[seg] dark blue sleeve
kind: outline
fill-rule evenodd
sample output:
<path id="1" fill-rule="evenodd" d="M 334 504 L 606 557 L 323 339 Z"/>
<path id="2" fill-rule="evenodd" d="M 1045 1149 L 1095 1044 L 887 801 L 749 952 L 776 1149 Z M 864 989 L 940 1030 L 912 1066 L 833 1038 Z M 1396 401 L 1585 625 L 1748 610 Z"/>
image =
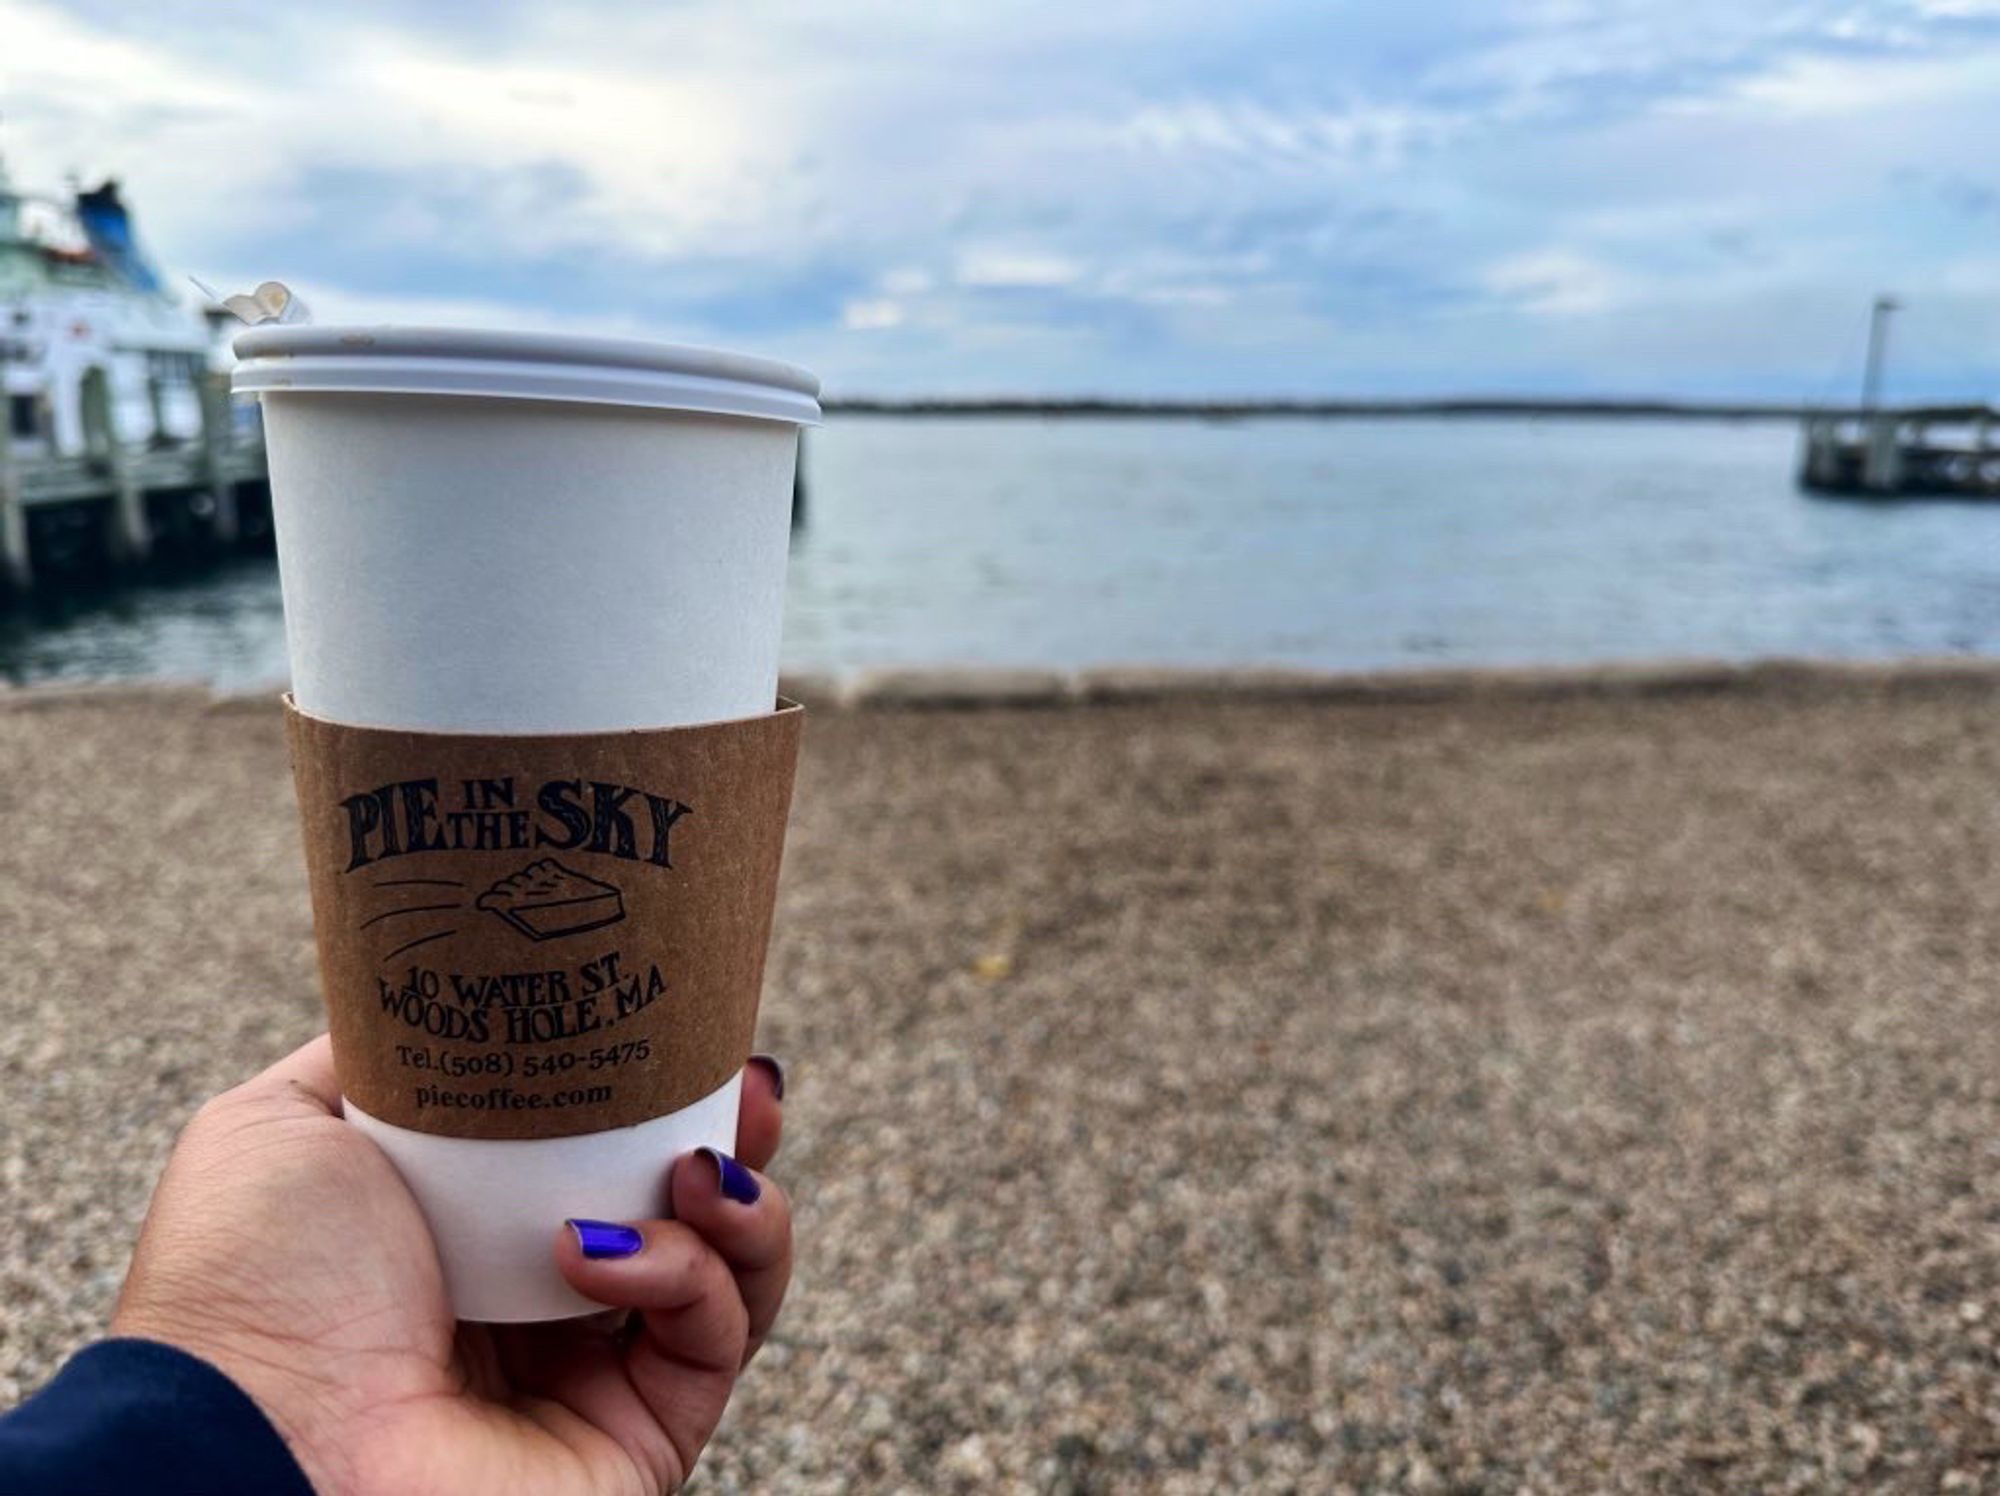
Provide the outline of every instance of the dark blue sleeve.
<path id="1" fill-rule="evenodd" d="M 0 1491 L 10 1496 L 96 1496 L 127 1492 L 140 1496 L 313 1496 L 312 1489 L 275 1429 L 248 1396 L 213 1366 L 169 1346 L 144 1340 L 117 1339 L 90 1346 L 72 1358 L 46 1387 L 0 1419 Z"/>

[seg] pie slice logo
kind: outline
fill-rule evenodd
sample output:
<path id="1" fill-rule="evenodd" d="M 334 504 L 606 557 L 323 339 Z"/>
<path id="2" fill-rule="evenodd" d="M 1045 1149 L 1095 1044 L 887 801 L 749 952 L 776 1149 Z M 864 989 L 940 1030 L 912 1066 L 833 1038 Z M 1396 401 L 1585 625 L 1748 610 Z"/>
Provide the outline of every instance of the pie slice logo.
<path id="1" fill-rule="evenodd" d="M 625 915 L 620 889 L 546 858 L 527 865 L 518 872 L 491 885 L 476 901 L 477 908 L 495 915 L 527 938 L 538 942 L 600 928 L 622 921 Z"/>

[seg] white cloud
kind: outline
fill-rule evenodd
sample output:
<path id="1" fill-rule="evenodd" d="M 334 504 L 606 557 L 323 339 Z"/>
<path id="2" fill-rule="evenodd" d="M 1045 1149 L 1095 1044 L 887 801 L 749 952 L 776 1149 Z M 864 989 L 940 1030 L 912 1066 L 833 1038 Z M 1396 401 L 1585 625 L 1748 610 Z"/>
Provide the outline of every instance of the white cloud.
<path id="1" fill-rule="evenodd" d="M 930 291 L 935 284 L 935 277 L 927 270 L 920 267 L 906 266 L 891 269 L 883 273 L 879 281 L 881 289 L 886 293 L 897 296 L 917 295 Z"/>
<path id="2" fill-rule="evenodd" d="M 900 303 L 889 299 L 849 300 L 842 309 L 842 325 L 850 330 L 863 331 L 883 330 L 900 326 L 905 320 L 905 311 Z"/>
<path id="3" fill-rule="evenodd" d="M 991 248 L 976 248 L 959 255 L 954 278 L 961 286 L 986 288 L 1059 288 L 1074 285 L 1083 277 L 1083 268 L 1076 261 L 1059 254 Z"/>
<path id="4" fill-rule="evenodd" d="M 276 102 L 269 90 L 191 72 L 157 48 L 108 36 L 43 5 L 0 0 L 0 109 L 4 109 L 3 146 L 18 186 L 50 185 L 60 172 L 127 174 L 142 162 L 155 189 L 152 213 L 158 220 L 184 223 L 225 206 L 229 197 L 217 184 L 232 173 L 227 162 L 246 163 L 253 176 L 267 170 L 269 132 L 231 126 Z"/>
<path id="5" fill-rule="evenodd" d="M 286 278 L 325 316 L 568 326 L 754 344 L 820 361 L 835 388 L 1382 387 L 1402 379 L 1498 387 L 1561 350 L 1577 383 L 1711 360 L 1716 378 L 1801 345 L 1797 329 L 1891 281 L 1920 305 L 1978 262 L 1993 227 L 1963 206 L 2000 187 L 1985 152 L 2000 105 L 2000 0 L 1843 0 L 1838 7 L 1714 0 L 1443 0 L 1427 6 L 1350 7 L 1258 0 L 1220 12 L 1195 0 L 1022 0 L 1001 14 L 888 0 L 773 0 L 754 15 L 724 0 L 491 7 L 475 37 L 452 36 L 427 13 L 343 0 L 269 11 L 268 25 L 225 35 L 193 5 L 169 23 L 136 6 L 89 23 L 44 0 L 0 0 L 0 107 L 16 176 L 49 186 L 69 168 L 124 176 L 149 240 L 170 266 L 226 281 Z M 1956 195 L 1887 186 L 1910 165 L 1966 185 Z"/>
<path id="6" fill-rule="evenodd" d="M 1991 57 L 1934 59 L 1900 62 L 1817 57 L 1787 60 L 1772 69 L 1745 79 L 1737 89 L 1708 101 L 1710 109 L 1743 108 L 1768 120 L 1778 117 L 1812 118 L 1841 117 L 1923 103 L 1964 82 L 1968 68 L 1990 73 Z"/>
<path id="7" fill-rule="evenodd" d="M 359 289 L 332 281 L 308 279 L 293 286 L 319 322 L 509 329 L 642 337 L 659 332 L 633 315 L 614 312 L 581 316 L 478 295 L 388 293 Z"/>
<path id="8" fill-rule="evenodd" d="M 7 45 L 0 53 L 0 83 L 9 89 L 53 94 L 64 87 L 87 91 L 81 97 L 121 104 L 142 103 L 227 108 L 241 100 L 235 91 L 192 74 L 153 48 L 107 35 L 56 10 L 21 0 L 0 0 L 0 26 L 4 26 Z M 38 122 L 31 116 L 9 120 L 10 127 L 33 132 Z"/>
<path id="9" fill-rule="evenodd" d="M 502 231 L 513 254 L 590 245 L 636 254 L 725 253 L 747 240 L 760 249 L 793 228 L 796 203 L 783 189 L 807 126 L 804 113 L 736 60 L 709 61 L 618 42 L 616 31 L 573 27 L 568 47 L 531 47 L 519 57 L 469 56 L 424 37 L 347 21 L 331 8 L 317 8 L 306 54 L 283 76 L 218 63 L 196 70 L 163 44 L 111 38 L 34 0 L 0 0 L 0 94 L 17 157 L 123 175 L 147 189 L 142 208 L 152 229 L 199 244 L 217 220 L 237 218 L 254 203 L 281 217 L 298 174 L 309 168 L 400 174 L 416 187 L 459 170 L 503 174 L 549 166 L 569 173 L 579 190 L 559 214 L 531 194 L 510 201 L 496 191 L 483 223 L 435 223 L 409 216 L 379 225 L 385 239 Z"/>
<path id="10" fill-rule="evenodd" d="M 1570 317 L 1602 313 L 1618 302 L 1621 279 L 1613 270 L 1576 251 L 1562 248 L 1548 248 L 1506 258 L 1487 267 L 1480 280 L 1488 290 L 1515 303 L 1521 309 L 1535 315 Z"/>
<path id="11" fill-rule="evenodd" d="M 1215 153 L 1272 168 L 1325 168 L 1346 165 L 1392 166 L 1414 149 L 1445 143 L 1466 123 L 1457 111 L 1363 101 L 1336 107 L 1305 106 L 1282 108 L 1257 100 L 1195 98 L 1143 106 L 1116 127 L 1117 136 L 1135 147 L 1167 154 Z"/>
<path id="12" fill-rule="evenodd" d="M 698 246 L 722 247 L 733 230 L 755 227 L 770 198 L 769 182 L 782 168 L 793 142 L 786 118 L 769 118 L 725 76 L 705 77 L 693 68 L 661 68 L 649 59 L 631 59 L 622 65 L 471 62 L 448 54 L 417 50 L 382 37 L 357 48 L 361 84 L 378 96 L 390 117 L 424 127 L 410 130 L 399 153 L 410 167 L 473 163 L 496 169 L 552 161 L 572 167 L 587 190 L 567 221 L 538 221 L 532 213 L 511 215 L 514 224 L 532 235 L 531 243 L 607 241 L 639 253 L 670 253 Z"/>
<path id="13" fill-rule="evenodd" d="M 1132 292 L 1134 299 L 1157 304 L 1210 307 L 1226 305 L 1235 300 L 1235 295 L 1229 287 L 1204 284 L 1178 284 L 1143 287 Z"/>

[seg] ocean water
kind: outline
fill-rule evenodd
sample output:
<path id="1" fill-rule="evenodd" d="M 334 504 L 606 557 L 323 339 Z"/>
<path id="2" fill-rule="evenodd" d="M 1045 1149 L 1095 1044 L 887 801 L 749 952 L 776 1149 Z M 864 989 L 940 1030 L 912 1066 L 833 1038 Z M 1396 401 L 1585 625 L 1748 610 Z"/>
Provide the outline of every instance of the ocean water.
<path id="1" fill-rule="evenodd" d="M 2000 653 L 2000 504 L 1831 502 L 1795 490 L 1796 431 L 1784 422 L 1515 419 L 1189 420 L 846 417 L 807 438 L 807 522 L 795 537 L 786 632 L 787 665 L 835 672 L 880 665 L 1286 664 L 1337 669 L 1659 658 Z M 172 582 L 52 595 L 0 618 L 0 675 L 8 679 L 167 677 L 248 689 L 283 679 L 284 655 L 275 564 L 252 559 Z"/>

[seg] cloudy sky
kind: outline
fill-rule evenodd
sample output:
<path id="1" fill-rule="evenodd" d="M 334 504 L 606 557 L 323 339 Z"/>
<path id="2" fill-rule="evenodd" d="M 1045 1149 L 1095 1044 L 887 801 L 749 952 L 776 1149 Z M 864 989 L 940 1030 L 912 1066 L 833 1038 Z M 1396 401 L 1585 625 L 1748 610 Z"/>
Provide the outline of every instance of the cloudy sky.
<path id="1" fill-rule="evenodd" d="M 338 0 L 288 7 L 223 0 L 0 0 L 0 144 L 18 181 L 52 187 L 70 170 L 124 178 L 153 249 L 170 267 L 234 289 L 273 276 L 300 286 L 320 317 L 583 327 L 759 348 L 817 366 L 835 393 L 1389 393 L 1483 391 L 1823 396 L 1855 376 L 1867 301 L 1880 288 L 1903 295 L 1895 394 L 2000 394 L 2000 0 L 1142 0 L 942 0 L 598 0 L 594 3 Z"/>

